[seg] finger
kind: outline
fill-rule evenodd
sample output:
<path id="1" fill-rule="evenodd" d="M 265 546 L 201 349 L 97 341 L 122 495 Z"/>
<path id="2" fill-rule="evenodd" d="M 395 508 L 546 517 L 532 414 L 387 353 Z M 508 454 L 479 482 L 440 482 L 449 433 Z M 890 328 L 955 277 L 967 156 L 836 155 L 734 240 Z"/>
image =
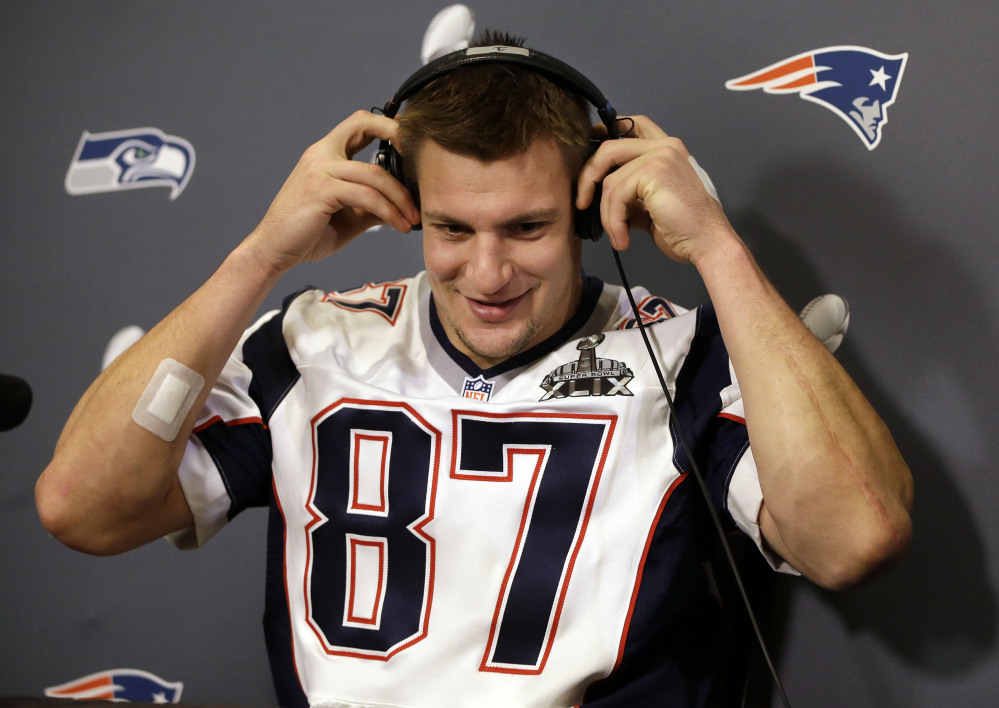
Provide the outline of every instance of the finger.
<path id="1" fill-rule="evenodd" d="M 629 212 L 628 202 L 621 198 L 621 187 L 617 182 L 613 184 L 605 185 L 600 206 L 601 221 L 613 247 L 617 250 L 626 250 L 630 244 L 630 225 L 628 216 Z"/>
<path id="2" fill-rule="evenodd" d="M 361 127 L 364 132 L 352 134 L 352 139 L 346 145 L 347 156 L 351 158 L 375 139 L 390 141 L 395 139 L 398 129 L 398 124 L 396 120 L 384 116 L 362 111 Z"/>
<path id="3" fill-rule="evenodd" d="M 397 122 L 393 119 L 366 111 L 360 110 L 355 112 L 339 124 L 328 134 L 309 149 L 324 156 L 332 158 L 351 158 L 375 139 L 391 140 L 395 137 L 398 126 Z"/>
<path id="4" fill-rule="evenodd" d="M 654 150 L 662 147 L 662 141 L 654 141 L 639 139 L 623 138 L 604 142 L 584 165 L 577 181 L 577 190 L 576 207 L 582 209 L 590 204 L 596 185 L 604 181 L 609 174 L 618 168 L 633 162 Z"/>
<path id="5" fill-rule="evenodd" d="M 355 161 L 332 161 L 328 167 L 327 174 L 342 185 L 343 194 L 365 194 L 363 202 L 352 202 L 348 206 L 367 209 L 400 230 L 407 231 L 420 220 L 420 213 L 408 189 L 384 169 L 373 164 Z M 360 192 L 348 188 L 353 184 L 367 189 Z"/>
<path id="6" fill-rule="evenodd" d="M 367 215 L 371 215 L 395 229 L 405 233 L 411 231 L 413 222 L 400 211 L 396 205 L 386 199 L 382 193 L 368 185 L 350 182 L 339 186 L 333 198 L 327 203 L 331 208 L 331 220 L 335 221 L 343 210 L 350 210 L 350 214 L 344 217 L 350 219 L 364 220 Z"/>
<path id="7" fill-rule="evenodd" d="M 363 174 L 356 178 L 362 183 L 371 187 L 388 202 L 401 217 L 405 223 L 406 228 L 401 230 L 409 231 L 413 224 L 418 224 L 421 220 L 420 210 L 408 188 L 384 169 L 368 163 L 354 162 L 352 167 L 348 168 L 349 173 L 359 172 Z M 389 222 L 395 226 L 394 221 Z"/>
<path id="8" fill-rule="evenodd" d="M 361 161 L 330 161 L 328 168 L 328 173 L 335 178 L 362 183 L 373 187 L 382 193 L 403 211 L 409 210 L 414 217 L 419 217 L 414 200 L 408 188 L 384 168 L 375 164 Z"/>
<path id="9" fill-rule="evenodd" d="M 667 138 L 670 136 L 652 120 L 646 116 L 642 115 L 630 116 L 634 123 L 634 128 L 628 137 L 657 140 Z"/>
<path id="10" fill-rule="evenodd" d="M 669 137 L 669 135 L 653 121 L 646 116 L 638 115 L 636 116 L 620 116 L 616 118 L 617 132 L 620 137 L 632 138 L 659 139 Z M 591 137 L 602 139 L 608 136 L 607 126 L 603 123 L 598 123 L 591 127 Z"/>

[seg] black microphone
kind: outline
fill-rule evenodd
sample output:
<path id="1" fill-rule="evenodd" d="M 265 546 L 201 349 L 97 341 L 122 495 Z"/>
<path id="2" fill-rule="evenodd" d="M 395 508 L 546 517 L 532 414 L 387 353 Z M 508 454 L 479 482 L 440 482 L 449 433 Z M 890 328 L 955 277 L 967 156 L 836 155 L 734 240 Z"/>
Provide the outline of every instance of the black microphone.
<path id="1" fill-rule="evenodd" d="M 8 431 L 20 425 L 26 418 L 30 410 L 32 402 L 32 390 L 26 381 L 18 377 L 0 373 L 0 431 Z"/>

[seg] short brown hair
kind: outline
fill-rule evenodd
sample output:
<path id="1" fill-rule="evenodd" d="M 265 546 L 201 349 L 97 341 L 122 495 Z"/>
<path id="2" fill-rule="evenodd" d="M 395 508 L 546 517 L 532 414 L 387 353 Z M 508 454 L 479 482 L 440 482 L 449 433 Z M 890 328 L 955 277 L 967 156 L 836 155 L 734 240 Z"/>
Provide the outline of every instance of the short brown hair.
<path id="1" fill-rule="evenodd" d="M 416 186 L 416 166 L 422 145 L 429 139 L 451 152 L 488 162 L 513 156 L 526 151 L 536 138 L 548 136 L 554 139 L 560 148 L 570 175 L 576 177 L 589 155 L 591 124 L 588 101 L 581 96 L 538 73 L 517 65 L 485 63 L 460 68 L 434 80 L 407 101 L 405 109 L 398 118 L 399 128 L 397 139 L 404 162 L 407 181 L 412 189 Z M 472 46 L 523 46 L 523 39 L 488 31 L 478 37 Z"/>

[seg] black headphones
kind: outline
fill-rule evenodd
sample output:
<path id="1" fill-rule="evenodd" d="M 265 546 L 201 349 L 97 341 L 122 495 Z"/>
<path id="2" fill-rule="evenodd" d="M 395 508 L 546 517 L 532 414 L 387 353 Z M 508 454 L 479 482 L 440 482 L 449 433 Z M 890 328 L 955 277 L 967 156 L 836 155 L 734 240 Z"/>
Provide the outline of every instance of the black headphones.
<path id="1" fill-rule="evenodd" d="M 463 49 L 450 53 L 427 64 L 407 79 L 381 111 L 386 117 L 394 118 L 403 102 L 436 78 L 465 66 L 484 63 L 501 63 L 519 65 L 544 76 L 583 97 L 596 108 L 598 116 L 607 129 L 608 140 L 618 138 L 617 113 L 594 84 L 573 68 L 549 55 L 527 48 L 499 45 Z M 591 204 L 584 210 L 577 210 L 575 217 L 576 232 L 582 238 L 596 242 L 603 233 L 599 210 L 601 191 L 598 184 Z M 374 161 L 401 182 L 405 184 L 402 157 L 389 141 L 381 140 Z M 597 147 L 600 141 L 594 141 L 593 150 Z"/>

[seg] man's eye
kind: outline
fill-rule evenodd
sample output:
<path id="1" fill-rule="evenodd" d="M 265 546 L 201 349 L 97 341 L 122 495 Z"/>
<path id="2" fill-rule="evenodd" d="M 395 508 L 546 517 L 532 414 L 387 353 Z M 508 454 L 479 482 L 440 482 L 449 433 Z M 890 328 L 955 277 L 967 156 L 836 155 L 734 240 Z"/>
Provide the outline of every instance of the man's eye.
<path id="1" fill-rule="evenodd" d="M 463 234 L 465 231 L 464 227 L 454 224 L 438 224 L 437 229 L 447 235 L 452 236 L 457 236 Z"/>
<path id="2" fill-rule="evenodd" d="M 544 226 L 544 222 L 525 222 L 517 225 L 516 230 L 523 234 L 528 234 L 536 232 Z"/>

